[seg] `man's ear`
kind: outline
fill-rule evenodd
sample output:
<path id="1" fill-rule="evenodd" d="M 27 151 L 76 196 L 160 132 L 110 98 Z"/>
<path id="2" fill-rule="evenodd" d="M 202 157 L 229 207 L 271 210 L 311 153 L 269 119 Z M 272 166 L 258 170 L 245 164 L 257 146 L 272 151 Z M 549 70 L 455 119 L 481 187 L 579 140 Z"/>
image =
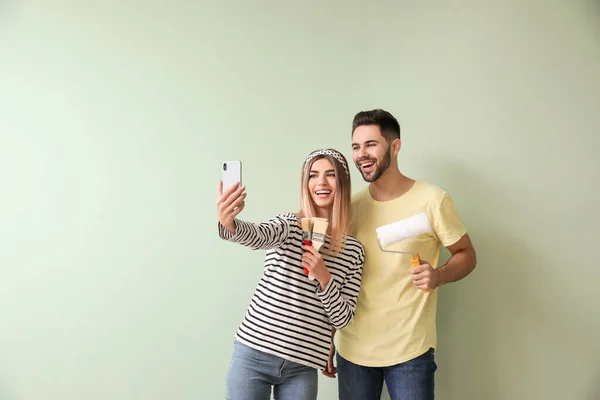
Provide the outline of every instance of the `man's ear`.
<path id="1" fill-rule="evenodd" d="M 391 145 L 392 151 L 393 156 L 397 156 L 401 148 L 401 140 L 397 138 L 395 139 L 394 139 Z"/>

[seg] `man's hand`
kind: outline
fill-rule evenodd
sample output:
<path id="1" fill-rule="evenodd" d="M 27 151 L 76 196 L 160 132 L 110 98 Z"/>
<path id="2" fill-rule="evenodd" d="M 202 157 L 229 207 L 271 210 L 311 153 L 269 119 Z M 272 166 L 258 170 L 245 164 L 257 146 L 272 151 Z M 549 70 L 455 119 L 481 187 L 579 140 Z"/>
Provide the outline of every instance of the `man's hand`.
<path id="1" fill-rule="evenodd" d="M 330 378 L 336 378 L 337 369 L 334 365 L 334 363 L 333 359 L 335 352 L 335 350 L 332 346 L 333 352 L 330 352 L 327 364 L 327 368 L 321 370 L 323 375 Z"/>
<path id="2" fill-rule="evenodd" d="M 319 282 L 322 290 L 324 290 L 331 279 L 331 275 L 324 263 L 322 255 L 312 246 L 303 245 L 302 248 L 305 251 L 302 256 L 302 266 L 306 268 Z"/>
<path id="3" fill-rule="evenodd" d="M 421 259 L 421 264 L 413 268 L 412 273 L 412 278 L 415 285 L 418 289 L 425 290 L 432 290 L 438 287 L 439 283 L 438 276 L 438 271 L 434 269 L 427 261 Z"/>
<path id="4" fill-rule="evenodd" d="M 244 208 L 245 204 L 246 193 L 244 193 L 245 188 L 244 186 L 240 187 L 238 182 L 223 192 L 223 185 L 222 181 L 219 181 L 219 198 L 216 203 L 218 211 L 218 215 L 220 223 L 233 234 L 235 234 L 236 230 L 234 219 Z"/>
<path id="5" fill-rule="evenodd" d="M 331 334 L 330 350 L 326 368 L 321 370 L 323 375 L 332 378 L 336 377 L 337 370 L 334 364 L 335 347 L 334 338 L 336 329 L 332 327 Z"/>

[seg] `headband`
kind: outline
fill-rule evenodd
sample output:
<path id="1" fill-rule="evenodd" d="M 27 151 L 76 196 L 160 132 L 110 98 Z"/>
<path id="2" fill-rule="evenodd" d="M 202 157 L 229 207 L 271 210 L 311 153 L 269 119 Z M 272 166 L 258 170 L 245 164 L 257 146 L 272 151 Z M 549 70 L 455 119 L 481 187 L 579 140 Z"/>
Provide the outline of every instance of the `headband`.
<path id="1" fill-rule="evenodd" d="M 349 175 L 348 167 L 344 158 L 342 154 L 335 150 L 329 149 L 324 149 L 322 150 L 318 150 L 311 153 L 304 162 L 304 166 L 308 165 L 309 162 L 314 158 L 321 155 L 328 155 L 334 157 L 343 167 L 347 175 Z"/>

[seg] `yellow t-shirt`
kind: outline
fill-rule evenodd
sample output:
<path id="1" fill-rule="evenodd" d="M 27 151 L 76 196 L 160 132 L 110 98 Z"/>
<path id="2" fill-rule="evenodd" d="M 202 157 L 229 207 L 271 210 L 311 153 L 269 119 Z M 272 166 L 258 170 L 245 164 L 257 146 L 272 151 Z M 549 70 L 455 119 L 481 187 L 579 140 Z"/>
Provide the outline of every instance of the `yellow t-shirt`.
<path id="1" fill-rule="evenodd" d="M 466 232 L 451 196 L 439 187 L 416 180 L 411 189 L 401 196 L 391 201 L 381 202 L 372 198 L 368 187 L 355 195 L 352 201 L 352 215 L 351 234 L 361 242 L 365 251 L 365 262 L 363 268 L 362 282 L 355 315 L 351 323 L 339 331 L 336 340 L 336 347 L 342 357 L 356 364 L 366 366 L 390 366 L 413 359 L 437 344 L 436 319 L 437 289 L 425 294 L 415 287 L 411 277 L 411 255 L 382 252 L 376 240 L 376 228 L 410 217 L 423 211 L 427 213 L 433 232 L 408 239 L 391 248 L 395 250 L 419 253 L 422 260 L 428 261 L 435 269 L 438 265 L 441 245 L 448 246 L 457 242 Z"/>

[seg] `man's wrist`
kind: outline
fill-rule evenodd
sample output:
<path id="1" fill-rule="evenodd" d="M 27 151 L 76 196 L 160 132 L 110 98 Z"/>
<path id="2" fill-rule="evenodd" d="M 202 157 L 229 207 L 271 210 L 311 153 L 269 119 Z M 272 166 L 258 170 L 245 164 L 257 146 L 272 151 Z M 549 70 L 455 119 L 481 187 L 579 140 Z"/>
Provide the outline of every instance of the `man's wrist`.
<path id="1" fill-rule="evenodd" d="M 444 280 L 444 270 L 445 266 L 446 265 L 442 266 L 433 270 L 435 275 L 436 288 L 441 286 L 445 284 L 446 283 Z"/>

